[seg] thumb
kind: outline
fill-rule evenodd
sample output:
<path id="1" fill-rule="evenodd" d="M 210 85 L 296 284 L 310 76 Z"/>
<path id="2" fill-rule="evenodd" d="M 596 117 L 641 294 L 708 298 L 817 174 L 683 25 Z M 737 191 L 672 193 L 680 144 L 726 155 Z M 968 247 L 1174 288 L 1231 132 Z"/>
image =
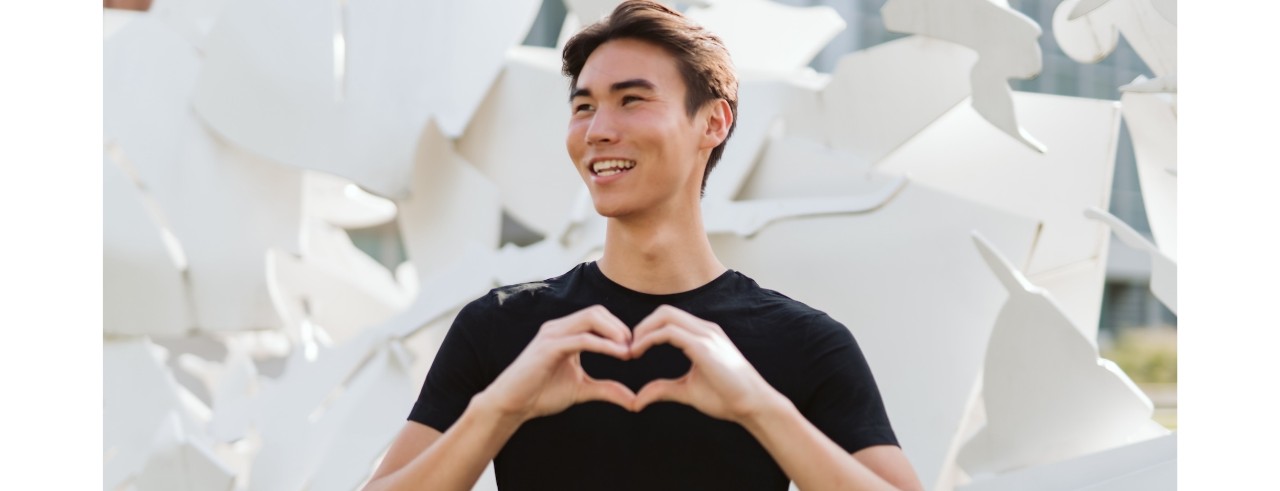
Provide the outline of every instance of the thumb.
<path id="1" fill-rule="evenodd" d="M 684 399 L 686 386 L 683 378 L 678 380 L 666 379 L 656 379 L 645 385 L 636 396 L 633 411 L 638 412 L 655 402 L 666 401 L 684 403 L 688 402 Z"/>
<path id="2" fill-rule="evenodd" d="M 610 380 L 599 380 L 588 378 L 580 387 L 578 402 L 599 401 L 609 402 L 625 408 L 630 408 L 634 402 L 636 395 L 631 390 L 621 383 Z"/>

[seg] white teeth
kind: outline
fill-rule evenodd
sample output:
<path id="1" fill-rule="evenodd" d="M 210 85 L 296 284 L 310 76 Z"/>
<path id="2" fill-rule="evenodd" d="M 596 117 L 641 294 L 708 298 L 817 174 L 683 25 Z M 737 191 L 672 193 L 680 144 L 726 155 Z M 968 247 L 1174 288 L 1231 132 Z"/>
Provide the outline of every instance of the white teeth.
<path id="1" fill-rule="evenodd" d="M 632 168 L 636 165 L 634 161 L 620 160 L 605 160 L 592 164 L 592 171 L 598 175 L 605 176 L 615 174 Z"/>

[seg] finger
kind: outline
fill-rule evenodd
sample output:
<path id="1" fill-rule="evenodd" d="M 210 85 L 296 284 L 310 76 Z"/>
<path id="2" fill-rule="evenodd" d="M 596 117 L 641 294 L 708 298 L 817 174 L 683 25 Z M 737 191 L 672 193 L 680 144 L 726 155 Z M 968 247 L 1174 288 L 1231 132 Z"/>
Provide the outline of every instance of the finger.
<path id="1" fill-rule="evenodd" d="M 588 378 L 580 387 L 576 403 L 591 401 L 602 401 L 612 403 L 630 411 L 637 395 L 624 385 L 618 382 L 609 380 L 600 380 Z"/>
<path id="2" fill-rule="evenodd" d="M 695 341 L 694 335 L 672 324 L 668 324 L 638 335 L 630 345 L 630 353 L 632 357 L 640 357 L 649 349 L 654 346 L 666 343 L 675 346 L 688 356 L 689 348 L 694 345 Z"/>
<path id="3" fill-rule="evenodd" d="M 604 307 L 600 305 L 595 305 L 578 311 L 560 320 L 556 329 L 558 334 L 567 335 L 589 332 L 593 332 L 600 336 L 625 344 L 629 344 L 632 338 L 631 330 L 619 319 Z"/>
<path id="4" fill-rule="evenodd" d="M 600 337 L 591 333 L 582 333 L 576 335 L 560 338 L 552 342 L 553 348 L 559 357 L 586 351 L 612 356 L 619 359 L 626 360 L 631 359 L 630 349 L 627 344 Z"/>
<path id="5" fill-rule="evenodd" d="M 641 411 L 652 403 L 666 401 L 688 404 L 687 398 L 685 397 L 687 389 L 686 378 L 682 377 L 681 379 L 656 379 L 645 385 L 636 396 L 631 410 L 637 412 Z"/>
<path id="6" fill-rule="evenodd" d="M 647 332 L 658 329 L 667 324 L 671 324 L 685 329 L 692 330 L 698 329 L 707 322 L 676 307 L 668 305 L 661 305 L 642 320 L 636 327 L 634 336 L 638 338 Z"/>

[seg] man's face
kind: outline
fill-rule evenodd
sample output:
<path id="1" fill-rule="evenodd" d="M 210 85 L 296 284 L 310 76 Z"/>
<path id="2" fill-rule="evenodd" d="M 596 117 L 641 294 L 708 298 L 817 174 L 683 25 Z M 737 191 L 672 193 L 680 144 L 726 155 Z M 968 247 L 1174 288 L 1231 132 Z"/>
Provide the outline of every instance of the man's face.
<path id="1" fill-rule="evenodd" d="M 674 58 L 657 45 L 631 39 L 618 39 L 604 43 L 591 53 L 580 73 L 570 101 L 571 115 L 566 143 L 569 155 L 590 191 L 597 212 L 606 217 L 621 217 L 642 213 L 660 213 L 697 203 L 706 158 L 717 143 L 707 146 L 706 127 L 702 110 L 691 121 L 685 107 L 686 88 Z"/>

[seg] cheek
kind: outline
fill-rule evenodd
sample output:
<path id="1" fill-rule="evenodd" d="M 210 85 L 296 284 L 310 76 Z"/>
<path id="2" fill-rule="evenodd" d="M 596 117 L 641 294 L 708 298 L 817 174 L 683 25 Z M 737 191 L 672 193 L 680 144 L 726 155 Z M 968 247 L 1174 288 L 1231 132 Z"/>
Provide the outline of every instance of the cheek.
<path id="1" fill-rule="evenodd" d="M 585 126 L 575 121 L 571 121 L 568 126 L 568 130 L 565 139 L 565 145 L 567 150 L 571 156 L 576 156 L 583 150 L 585 141 Z"/>

